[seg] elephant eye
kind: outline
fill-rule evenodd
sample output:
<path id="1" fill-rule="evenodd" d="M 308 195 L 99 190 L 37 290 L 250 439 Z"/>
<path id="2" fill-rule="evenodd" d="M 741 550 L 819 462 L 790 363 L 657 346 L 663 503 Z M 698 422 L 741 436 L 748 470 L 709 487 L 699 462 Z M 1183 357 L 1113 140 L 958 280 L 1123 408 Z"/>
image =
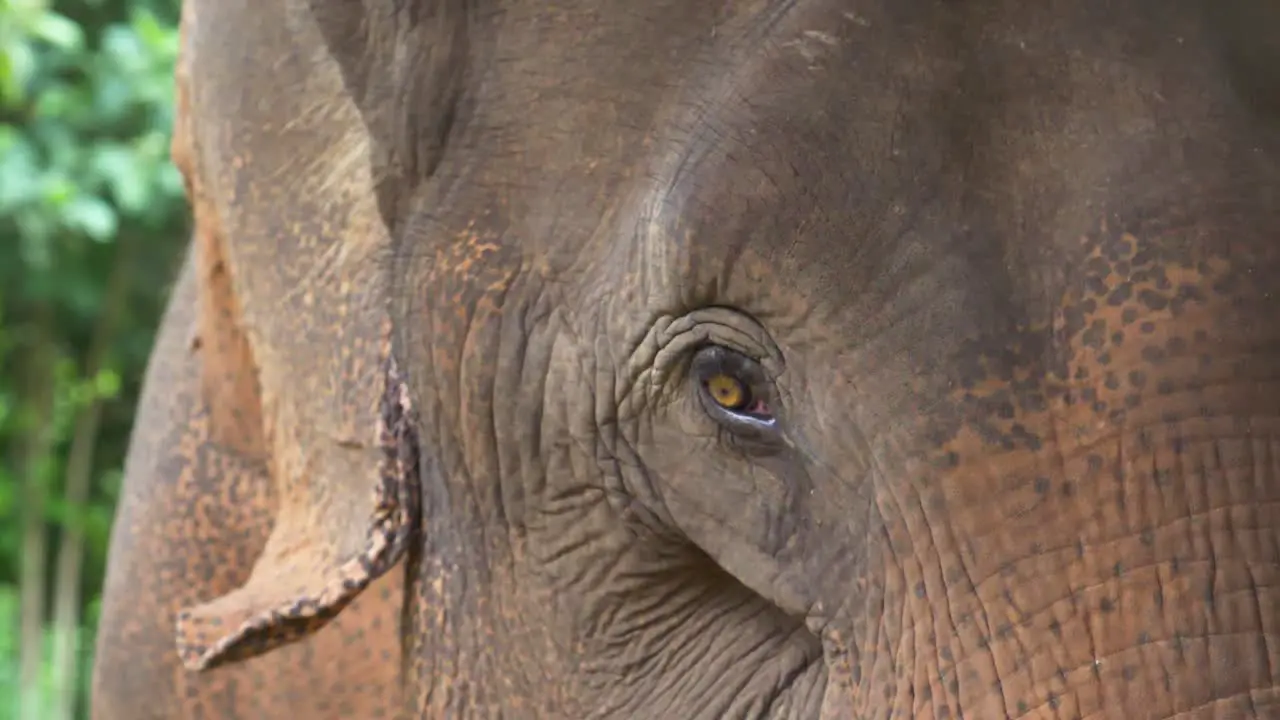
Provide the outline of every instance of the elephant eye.
<path id="1" fill-rule="evenodd" d="M 719 346 L 708 346 L 698 351 L 693 360 L 691 371 L 705 410 L 715 419 L 735 431 L 758 431 L 773 428 L 775 417 L 769 403 L 768 383 L 763 370 L 756 361 L 738 352 Z"/>
<path id="2" fill-rule="evenodd" d="M 724 409 L 732 411 L 742 411 L 751 404 L 752 397 L 749 388 L 739 379 L 726 373 L 717 373 L 704 383 L 706 391 L 713 401 Z"/>

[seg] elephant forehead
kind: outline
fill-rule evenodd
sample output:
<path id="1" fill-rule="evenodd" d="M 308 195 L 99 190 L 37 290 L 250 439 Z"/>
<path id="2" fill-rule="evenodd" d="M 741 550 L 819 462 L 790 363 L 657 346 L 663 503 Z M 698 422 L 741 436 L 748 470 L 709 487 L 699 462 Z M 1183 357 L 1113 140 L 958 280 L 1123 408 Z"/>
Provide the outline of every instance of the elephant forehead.
<path id="1" fill-rule="evenodd" d="M 850 308 L 848 289 L 859 288 L 876 307 L 908 281 L 932 271 L 934 294 L 990 273 L 988 268 L 1023 264 L 1010 278 L 1014 294 L 1059 279 L 1062 263 L 1081 259 L 1076 242 L 1111 207 L 1134 213 L 1182 193 L 1204 191 L 1222 178 L 1218 161 L 1208 152 L 1168 163 L 1199 180 L 1180 184 L 1151 166 L 1152 154 L 1169 155 L 1182 141 L 1225 135 L 1219 119 L 1236 102 L 1218 57 L 1220 40 L 1198 22 L 1198 3 L 1188 2 L 1144 20 L 1142 1 L 1102 10 L 991 8 L 968 5 L 801 2 L 763 22 L 758 12 L 735 28 L 732 40 L 713 40 L 707 62 L 690 64 L 679 95 L 661 117 L 636 216 L 685 259 L 687 269 L 722 278 L 725 261 L 751 255 L 779 269 L 795 289 Z"/>
<path id="2" fill-rule="evenodd" d="M 971 452 L 1033 441 L 1052 417 L 1038 414 L 1059 384 L 1078 383 L 1082 366 L 1107 378 L 1099 363 L 1118 356 L 1126 374 L 1149 359 L 1095 349 L 1118 332 L 1134 341 L 1146 326 L 1192 334 L 1201 319 L 1163 317 L 1231 290 L 1270 239 L 1258 230 L 1276 222 L 1267 198 L 1278 186 L 1273 139 L 1249 121 L 1220 58 L 1223 28 L 1198 22 L 1199 3 L 1185 2 L 1143 21 L 1144 2 L 1059 12 L 919 3 L 886 6 L 801 2 L 752 36 L 753 24 L 717 49 L 725 62 L 700 64 L 659 124 L 633 219 L 647 250 L 639 255 L 666 272 L 645 274 L 664 297 L 713 297 L 761 317 L 783 347 L 805 350 L 807 371 L 824 380 L 828 389 L 853 383 L 876 390 L 859 405 L 860 424 L 923 414 L 936 450 L 967 426 Z M 1107 403 L 1105 414 L 1123 411 L 1123 398 Z M 816 404 L 848 402 L 830 392 Z M 830 408 L 831 417 L 848 417 L 852 409 Z"/>

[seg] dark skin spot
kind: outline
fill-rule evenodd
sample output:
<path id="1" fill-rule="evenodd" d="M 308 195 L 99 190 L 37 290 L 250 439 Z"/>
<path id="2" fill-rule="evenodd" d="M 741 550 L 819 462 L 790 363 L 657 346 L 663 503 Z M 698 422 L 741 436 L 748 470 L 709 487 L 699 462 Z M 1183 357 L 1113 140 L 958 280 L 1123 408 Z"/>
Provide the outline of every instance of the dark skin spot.
<path id="1" fill-rule="evenodd" d="M 1090 326 L 1082 335 L 1082 342 L 1084 346 L 1096 349 L 1101 349 L 1104 347 L 1107 331 L 1107 327 L 1104 320 L 1099 319 L 1092 322 Z"/>
<path id="2" fill-rule="evenodd" d="M 1160 365 L 1166 359 L 1166 354 L 1163 348 L 1152 346 L 1143 347 L 1141 354 L 1143 360 L 1154 366 Z"/>
<path id="3" fill-rule="evenodd" d="M 1112 291 L 1107 298 L 1107 304 L 1113 306 L 1120 307 L 1132 297 L 1132 284 L 1129 282 L 1124 282 Z M 1136 312 L 1134 312 L 1134 317 L 1126 318 L 1122 313 L 1122 321 L 1126 324 L 1131 323 L 1136 317 Z"/>

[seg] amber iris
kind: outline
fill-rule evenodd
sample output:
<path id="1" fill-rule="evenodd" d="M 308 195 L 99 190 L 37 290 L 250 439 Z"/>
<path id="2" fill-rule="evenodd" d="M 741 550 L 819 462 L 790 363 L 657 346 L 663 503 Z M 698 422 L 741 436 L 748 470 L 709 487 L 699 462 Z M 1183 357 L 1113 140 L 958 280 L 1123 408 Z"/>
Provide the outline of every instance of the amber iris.
<path id="1" fill-rule="evenodd" d="M 740 410 L 749 402 L 749 393 L 747 387 L 738 379 L 730 375 L 718 372 L 706 381 L 706 386 L 709 396 L 720 406 L 729 410 Z"/>

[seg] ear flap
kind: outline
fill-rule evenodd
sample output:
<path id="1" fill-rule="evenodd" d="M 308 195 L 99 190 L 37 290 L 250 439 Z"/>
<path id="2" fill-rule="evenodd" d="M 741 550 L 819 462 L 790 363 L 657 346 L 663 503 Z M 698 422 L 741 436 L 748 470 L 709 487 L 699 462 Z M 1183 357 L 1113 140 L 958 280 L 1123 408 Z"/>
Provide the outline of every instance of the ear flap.
<path id="1" fill-rule="evenodd" d="M 458 121 L 471 48 L 471 29 L 478 19 L 474 0 L 308 0 L 308 6 L 330 53 L 338 65 L 347 91 L 359 110 L 371 140 L 371 162 L 379 208 L 385 223 L 394 236 L 405 203 L 418 185 L 432 175 L 440 161 L 451 130 Z"/>
<path id="2" fill-rule="evenodd" d="M 324 505 L 340 515 L 315 510 L 315 492 L 294 493 L 293 507 L 283 505 L 274 530 L 248 581 L 241 588 L 211 601 L 177 613 L 177 643 L 180 659 L 188 669 L 199 670 L 262 653 L 315 631 L 337 615 L 364 588 L 399 562 L 417 535 L 419 518 L 418 449 L 408 392 L 392 359 L 388 359 L 376 437 L 382 454 L 370 504 L 327 498 Z M 330 532 L 333 523 L 343 518 L 365 532 L 354 542 L 342 542 L 341 532 Z"/>

